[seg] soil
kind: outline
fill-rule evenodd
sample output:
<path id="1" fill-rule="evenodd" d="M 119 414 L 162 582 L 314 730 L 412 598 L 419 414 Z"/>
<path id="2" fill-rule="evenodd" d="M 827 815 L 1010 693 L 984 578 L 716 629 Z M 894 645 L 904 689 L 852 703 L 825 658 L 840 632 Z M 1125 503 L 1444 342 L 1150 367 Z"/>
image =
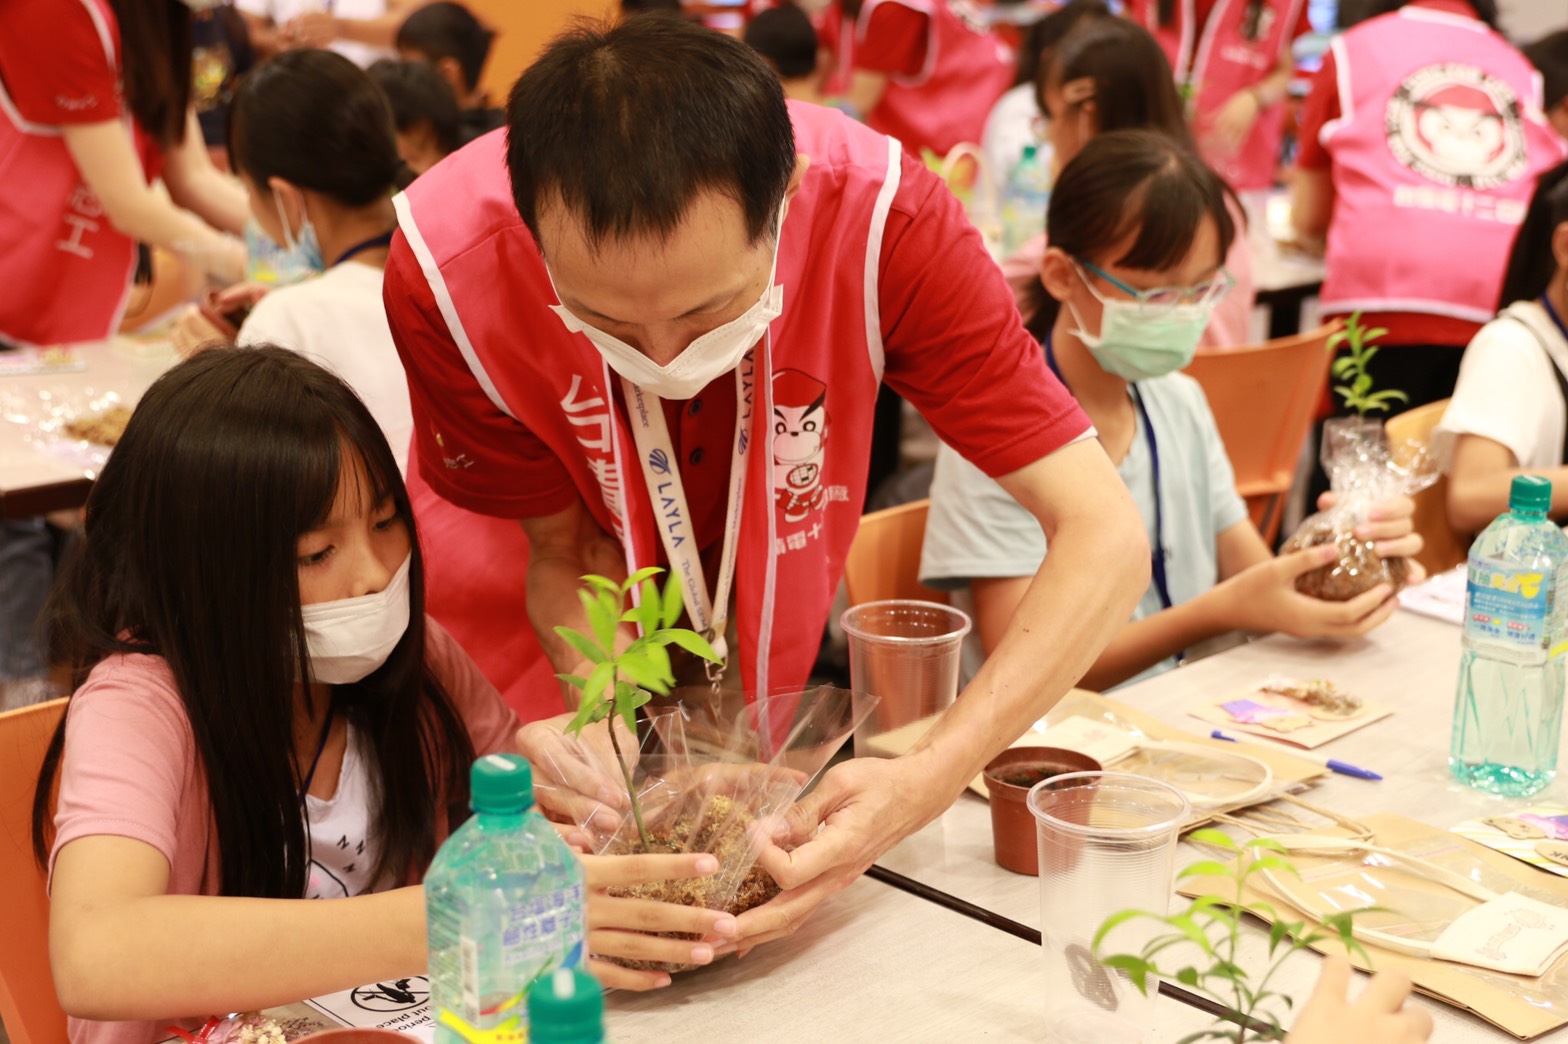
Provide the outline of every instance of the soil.
<path id="1" fill-rule="evenodd" d="M 652 853 L 706 852 L 717 856 L 722 870 L 711 878 L 659 882 L 609 890 L 615 896 L 647 899 L 722 910 L 737 915 L 758 906 L 779 894 L 779 886 L 760 865 L 753 865 L 728 903 L 720 902 L 726 896 L 711 894 L 717 882 L 726 879 L 725 870 L 750 858 L 752 852 L 748 829 L 754 818 L 750 811 L 722 794 L 709 798 L 706 805 L 677 812 L 658 825 L 648 824 Z M 688 970 L 694 965 L 612 958 L 613 962 L 628 968 L 676 972 Z M 641 850 L 640 841 L 634 829 L 627 841 L 608 850 L 613 854 L 624 854 Z M 683 933 L 664 933 L 666 937 L 696 940 L 699 936 Z"/>
<path id="2" fill-rule="evenodd" d="M 1035 784 L 1073 770 L 1055 765 L 1008 765 L 1003 773 L 992 773 L 990 777 L 1006 785 L 1024 788 L 1032 788 Z"/>
<path id="3" fill-rule="evenodd" d="M 1390 583 L 1396 593 L 1406 585 L 1409 573 L 1408 562 L 1402 558 L 1384 559 L 1376 553 L 1374 542 L 1357 539 L 1352 532 L 1336 532 L 1328 519 L 1315 518 L 1307 520 L 1283 547 L 1282 554 L 1330 543 L 1337 544 L 1340 554 L 1339 561 L 1298 576 L 1295 589 L 1304 594 L 1325 601 L 1341 602 L 1350 600 L 1382 583 Z"/>

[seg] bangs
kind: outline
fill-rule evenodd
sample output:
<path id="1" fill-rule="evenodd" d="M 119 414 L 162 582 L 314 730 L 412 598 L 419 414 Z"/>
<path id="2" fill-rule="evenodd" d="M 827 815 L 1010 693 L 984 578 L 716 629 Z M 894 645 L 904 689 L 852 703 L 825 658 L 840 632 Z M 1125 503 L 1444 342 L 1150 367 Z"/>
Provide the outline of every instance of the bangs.
<path id="1" fill-rule="evenodd" d="M 393 501 L 400 516 L 407 517 L 407 512 L 398 497 L 401 485 L 395 463 L 389 452 L 376 453 L 377 447 L 355 438 L 341 426 L 336 431 L 335 444 L 330 452 L 309 452 L 304 455 L 305 477 L 301 484 L 301 516 L 310 516 L 295 536 L 324 526 L 333 520 L 353 519 L 374 513 L 382 504 Z M 313 512 L 307 509 L 313 502 L 317 506 Z M 387 449 L 383 438 L 381 449 Z"/>
<path id="2" fill-rule="evenodd" d="M 1218 249 L 1216 264 L 1223 264 L 1234 239 L 1235 228 L 1217 179 L 1209 186 L 1181 176 L 1177 170 L 1165 169 L 1138 187 L 1126 200 L 1114 240 L 1119 242 L 1136 230 L 1137 236 L 1125 253 L 1112 262 L 1123 267 L 1145 271 L 1162 271 L 1178 267 L 1190 254 L 1204 217 L 1212 218 L 1216 226 Z"/>

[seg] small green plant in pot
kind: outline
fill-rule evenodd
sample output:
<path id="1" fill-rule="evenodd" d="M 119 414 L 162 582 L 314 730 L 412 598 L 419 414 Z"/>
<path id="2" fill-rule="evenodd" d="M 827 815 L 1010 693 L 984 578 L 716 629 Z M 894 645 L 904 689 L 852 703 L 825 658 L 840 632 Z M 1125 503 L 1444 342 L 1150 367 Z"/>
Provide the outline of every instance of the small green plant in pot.
<path id="1" fill-rule="evenodd" d="M 674 627 L 683 607 L 678 579 L 674 574 L 662 592 L 654 579 L 664 570 L 650 566 L 634 573 L 623 583 L 592 574 L 581 577 L 586 586 L 578 592 L 592 634 L 561 626 L 554 627 L 556 633 L 594 666 L 586 677 L 561 673 L 558 678 L 582 693 L 577 712 L 565 731 L 578 737 L 589 725 L 604 721 L 622 775 L 643 851 L 653 851 L 633 773 L 614 725 L 619 717 L 630 736 L 636 737 L 636 710 L 649 702 L 653 694 L 668 695 L 675 682 L 668 646 L 675 645 L 713 663 L 722 661 L 708 641 L 691 629 Z M 640 626 L 642 634 L 617 652 L 622 624 Z M 626 604 L 635 590 L 639 596 L 635 605 Z"/>
<path id="2" fill-rule="evenodd" d="M 1092 943 L 1095 955 L 1105 966 L 1119 970 L 1145 995 L 1163 978 L 1215 1001 L 1229 1010 L 1235 1021 L 1224 1021 L 1184 1037 L 1178 1044 L 1207 1040 L 1234 1042 L 1283 1040 L 1286 1032 L 1277 1015 L 1265 1010 L 1270 1001 L 1280 1000 L 1289 1011 L 1294 998 L 1270 986 L 1275 974 L 1290 954 L 1330 939 L 1371 963 L 1365 950 L 1353 936 L 1352 914 L 1365 911 L 1348 911 L 1325 917 L 1321 926 L 1304 921 L 1289 921 L 1269 902 L 1254 902 L 1249 909 L 1271 922 L 1268 940 L 1269 964 L 1255 979 L 1239 962 L 1245 886 L 1252 875 L 1266 870 L 1294 874 L 1296 868 L 1281 854 L 1283 847 L 1264 837 L 1238 844 L 1220 830 L 1206 829 L 1193 832 L 1188 839 L 1215 846 L 1233 855 L 1233 861 L 1201 860 L 1180 870 L 1177 879 L 1204 878 L 1224 882 L 1224 893 L 1199 896 L 1184 909 L 1164 916 L 1136 909 L 1117 912 L 1102 923 Z M 1102 947 L 1110 933 L 1130 922 L 1151 922 L 1154 932 L 1138 953 L 1102 953 Z M 1167 962 L 1178 951 L 1185 955 L 1173 968 Z"/>

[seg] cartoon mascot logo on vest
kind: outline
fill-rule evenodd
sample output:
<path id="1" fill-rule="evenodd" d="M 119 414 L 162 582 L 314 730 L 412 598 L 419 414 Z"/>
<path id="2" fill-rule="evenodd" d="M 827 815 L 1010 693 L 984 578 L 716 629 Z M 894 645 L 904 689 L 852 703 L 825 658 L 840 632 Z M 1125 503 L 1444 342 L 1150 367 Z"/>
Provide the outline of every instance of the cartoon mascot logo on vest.
<path id="1" fill-rule="evenodd" d="M 776 501 L 787 522 L 799 522 L 823 504 L 826 492 L 822 484 L 822 466 L 829 418 L 825 406 L 826 387 L 822 382 L 798 370 L 784 369 L 773 374 L 772 383 L 774 437 L 773 444 Z"/>
<path id="2" fill-rule="evenodd" d="M 1484 191 L 1515 180 L 1527 171 L 1528 159 L 1519 101 L 1510 86 L 1473 66 L 1457 63 L 1424 67 L 1406 79 L 1388 102 L 1384 128 L 1390 151 L 1400 163 L 1432 182 Z"/>

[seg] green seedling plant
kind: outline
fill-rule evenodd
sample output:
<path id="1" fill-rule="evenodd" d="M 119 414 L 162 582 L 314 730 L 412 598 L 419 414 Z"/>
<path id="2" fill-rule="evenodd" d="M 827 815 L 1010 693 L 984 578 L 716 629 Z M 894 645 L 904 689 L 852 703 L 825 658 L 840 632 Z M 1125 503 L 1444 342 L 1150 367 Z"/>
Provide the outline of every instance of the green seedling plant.
<path id="1" fill-rule="evenodd" d="M 1305 921 L 1288 921 L 1274 905 L 1263 901 L 1252 903 L 1249 910 L 1271 922 L 1268 941 L 1269 966 L 1255 982 L 1239 962 L 1244 889 L 1251 875 L 1267 870 L 1296 874 L 1278 842 L 1262 837 L 1239 845 L 1220 830 L 1206 829 L 1192 832 L 1190 840 L 1220 848 L 1232 855 L 1232 861 L 1200 860 L 1179 871 L 1176 878 L 1209 878 L 1226 882 L 1228 895 L 1212 894 L 1196 897 L 1186 909 L 1164 916 L 1141 910 L 1124 910 L 1106 919 L 1097 931 L 1091 948 L 1103 965 L 1123 972 L 1146 997 L 1156 978 L 1172 981 L 1214 1000 L 1235 1014 L 1235 1023 L 1218 1024 L 1186 1036 L 1178 1044 L 1209 1040 L 1228 1041 L 1238 1044 L 1254 1040 L 1283 1040 L 1286 1033 L 1275 1016 L 1262 1010 L 1267 1001 L 1279 997 L 1288 1010 L 1294 1004 L 1290 995 L 1269 988 L 1274 974 L 1289 955 L 1332 938 L 1370 964 L 1366 951 L 1353 935 L 1352 915 L 1368 911 L 1346 911 L 1324 917 L 1321 927 Z M 1131 921 L 1150 921 L 1167 930 L 1152 937 L 1138 954 L 1117 953 L 1102 955 L 1101 948 L 1108 934 Z M 1160 966 L 1160 956 L 1185 943 L 1196 947 L 1203 959 L 1175 968 Z"/>
<path id="2" fill-rule="evenodd" d="M 675 645 L 714 663 L 723 662 L 709 642 L 694 630 L 674 626 L 684 608 L 677 576 L 672 575 L 662 592 L 654 579 L 664 570 L 653 566 L 636 571 L 623 584 L 597 574 L 580 577 L 586 586 L 577 592 L 592 634 L 557 625 L 555 632 L 593 665 L 587 677 L 558 673 L 557 678 L 582 692 L 577 712 L 564 731 L 577 737 L 591 724 L 604 720 L 623 779 L 644 852 L 652 850 L 631 768 L 621 748 L 614 721 L 619 717 L 632 737 L 636 735 L 636 710 L 649 702 L 653 694 L 668 695 L 675 682 L 668 646 Z M 617 653 L 623 624 L 640 627 L 641 634 Z M 638 595 L 634 604 L 627 604 L 634 591 Z"/>
<path id="3" fill-rule="evenodd" d="M 1332 352 L 1345 345 L 1349 353 L 1334 360 L 1331 371 L 1334 378 L 1347 383 L 1334 386 L 1334 392 L 1343 398 L 1345 406 L 1364 418 L 1370 411 L 1389 411 L 1391 401 L 1408 402 L 1408 395 L 1396 388 L 1373 392 L 1373 378 L 1367 371 L 1368 364 L 1380 349 L 1372 343 L 1389 332 L 1384 328 L 1367 329 L 1360 322 L 1361 313 L 1357 312 L 1350 317 L 1344 329 L 1334 334 L 1327 343 L 1328 350 Z"/>

